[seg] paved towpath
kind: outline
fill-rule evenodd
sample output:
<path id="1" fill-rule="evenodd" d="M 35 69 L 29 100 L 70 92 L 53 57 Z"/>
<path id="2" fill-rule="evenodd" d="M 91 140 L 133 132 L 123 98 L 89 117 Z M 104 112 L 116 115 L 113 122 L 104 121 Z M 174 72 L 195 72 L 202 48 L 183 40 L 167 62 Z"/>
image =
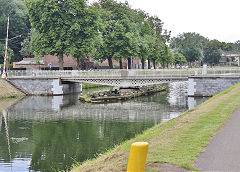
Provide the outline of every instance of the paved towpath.
<path id="1" fill-rule="evenodd" d="M 239 172 L 240 170 L 240 106 L 232 115 L 230 118 L 222 128 L 212 139 L 207 147 L 206 146 L 205 152 L 201 153 L 199 158 L 195 165 L 195 167 L 199 169 L 201 171 L 212 171 L 233 172 Z"/>

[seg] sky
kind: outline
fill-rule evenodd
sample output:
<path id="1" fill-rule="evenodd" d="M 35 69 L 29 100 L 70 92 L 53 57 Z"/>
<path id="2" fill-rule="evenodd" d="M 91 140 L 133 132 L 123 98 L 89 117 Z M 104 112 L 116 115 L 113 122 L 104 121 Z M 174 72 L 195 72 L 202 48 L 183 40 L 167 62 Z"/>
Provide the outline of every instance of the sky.
<path id="1" fill-rule="evenodd" d="M 171 36 L 173 37 L 178 35 L 184 32 L 194 32 L 198 33 L 207 38 L 212 39 L 216 39 L 220 41 L 227 42 L 235 42 L 240 39 L 240 0 L 128 0 L 130 6 L 134 9 L 140 9 L 151 15 L 156 15 L 163 21 L 164 25 L 164 29 L 171 31 Z M 125 2 L 125 0 L 117 0 L 120 2 Z M 90 0 L 90 2 L 97 1 L 95 0 Z"/>

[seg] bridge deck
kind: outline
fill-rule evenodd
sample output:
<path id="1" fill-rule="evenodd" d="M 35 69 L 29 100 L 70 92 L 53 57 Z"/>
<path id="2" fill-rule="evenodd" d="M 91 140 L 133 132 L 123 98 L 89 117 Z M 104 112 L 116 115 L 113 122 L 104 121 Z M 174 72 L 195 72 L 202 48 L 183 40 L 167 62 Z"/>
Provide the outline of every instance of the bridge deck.
<path id="1" fill-rule="evenodd" d="M 80 71 L 73 70 L 71 71 L 44 71 L 40 70 L 30 71 L 8 71 L 8 79 L 37 79 L 60 78 L 64 82 L 84 82 L 96 84 L 108 85 L 124 87 L 131 87 L 148 85 L 165 83 L 174 81 L 178 81 L 187 80 L 191 76 L 202 75 L 202 68 L 194 68 L 190 69 L 173 69 L 141 70 L 140 69 L 134 70 L 102 70 Z M 235 68 L 215 68 L 207 70 L 207 75 L 215 76 L 226 75 L 230 76 L 235 75 L 240 76 L 240 67 Z"/>

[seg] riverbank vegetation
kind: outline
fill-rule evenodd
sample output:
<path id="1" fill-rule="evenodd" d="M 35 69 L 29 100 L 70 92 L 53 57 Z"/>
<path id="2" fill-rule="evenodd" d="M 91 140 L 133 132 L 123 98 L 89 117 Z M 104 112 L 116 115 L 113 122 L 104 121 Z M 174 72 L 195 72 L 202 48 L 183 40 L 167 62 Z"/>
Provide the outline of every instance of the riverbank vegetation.
<path id="1" fill-rule="evenodd" d="M 167 122 L 162 123 L 152 128 L 147 130 L 141 134 L 130 140 L 126 141 L 96 158 L 96 159 L 89 160 L 79 165 L 76 165 L 73 171 L 126 171 L 130 147 L 131 143 L 139 141 L 147 141 L 149 144 L 149 151 L 148 151 L 146 171 L 157 170 L 165 163 L 176 165 L 191 170 L 197 170 L 193 166 L 200 152 L 204 151 L 204 147 L 208 144 L 210 139 L 220 129 L 230 116 L 232 112 L 240 106 L 240 83 L 211 98 L 207 101 L 191 110 L 184 113 L 178 117 Z"/>

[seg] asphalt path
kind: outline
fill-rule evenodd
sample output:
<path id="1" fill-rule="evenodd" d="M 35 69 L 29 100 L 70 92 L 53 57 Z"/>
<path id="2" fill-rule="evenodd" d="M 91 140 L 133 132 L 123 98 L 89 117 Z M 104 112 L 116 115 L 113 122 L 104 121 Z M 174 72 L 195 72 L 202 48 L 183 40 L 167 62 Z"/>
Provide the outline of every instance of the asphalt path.
<path id="1" fill-rule="evenodd" d="M 211 140 L 209 144 L 205 149 L 205 152 L 201 153 L 198 160 L 195 165 L 195 167 L 199 169 L 201 171 L 208 171 L 235 172 L 239 172 L 240 170 L 240 106 L 231 116 L 230 118 L 222 128 Z"/>

